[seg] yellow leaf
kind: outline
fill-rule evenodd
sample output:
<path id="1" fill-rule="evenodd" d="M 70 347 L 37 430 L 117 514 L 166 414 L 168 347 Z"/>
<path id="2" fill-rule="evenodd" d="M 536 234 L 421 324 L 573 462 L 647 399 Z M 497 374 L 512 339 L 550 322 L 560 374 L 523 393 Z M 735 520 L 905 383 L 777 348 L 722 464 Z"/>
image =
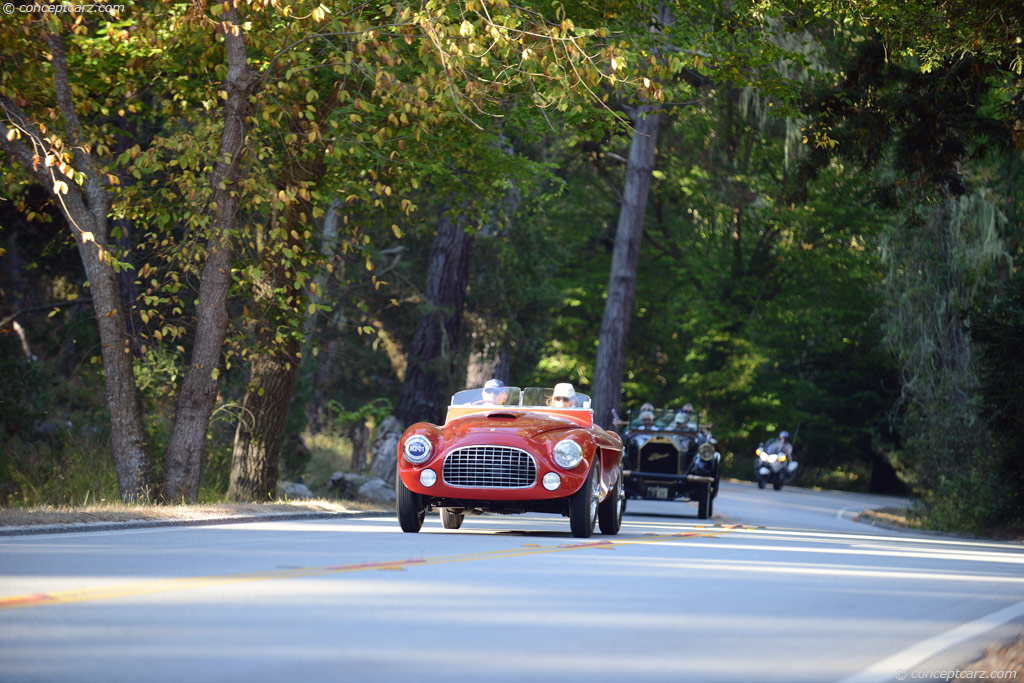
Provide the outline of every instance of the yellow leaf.
<path id="1" fill-rule="evenodd" d="M 310 303 L 307 310 L 309 315 L 314 315 L 316 312 L 316 305 L 312 303 Z"/>
<path id="2" fill-rule="evenodd" d="M 215 382 L 218 380 L 219 376 L 219 370 L 218 368 L 214 368 L 211 372 L 211 379 L 215 381 Z"/>

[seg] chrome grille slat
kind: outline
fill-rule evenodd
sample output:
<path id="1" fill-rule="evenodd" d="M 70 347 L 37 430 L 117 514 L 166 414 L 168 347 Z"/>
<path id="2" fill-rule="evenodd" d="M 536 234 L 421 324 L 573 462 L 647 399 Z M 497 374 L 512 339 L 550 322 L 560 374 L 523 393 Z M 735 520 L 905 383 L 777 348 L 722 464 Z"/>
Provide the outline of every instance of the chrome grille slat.
<path id="1" fill-rule="evenodd" d="M 445 484 L 456 487 L 491 488 L 509 489 L 514 488 L 529 488 L 535 484 L 537 476 L 536 463 L 530 454 L 520 449 L 502 446 L 483 445 L 462 447 L 454 450 L 446 456 L 442 469 L 442 477 Z"/>

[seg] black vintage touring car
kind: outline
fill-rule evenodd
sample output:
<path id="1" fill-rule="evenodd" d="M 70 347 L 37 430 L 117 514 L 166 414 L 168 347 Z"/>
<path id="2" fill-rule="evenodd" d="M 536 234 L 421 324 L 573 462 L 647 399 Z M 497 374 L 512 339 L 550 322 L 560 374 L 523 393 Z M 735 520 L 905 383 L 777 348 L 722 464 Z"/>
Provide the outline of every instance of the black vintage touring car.
<path id="1" fill-rule="evenodd" d="M 700 426 L 699 416 L 686 414 L 681 411 L 655 409 L 651 411 L 632 411 L 623 434 L 625 447 L 623 463 L 626 498 L 660 500 L 685 500 L 698 502 L 698 517 L 705 520 L 713 515 L 713 502 L 719 487 L 721 457 L 709 432 Z"/>

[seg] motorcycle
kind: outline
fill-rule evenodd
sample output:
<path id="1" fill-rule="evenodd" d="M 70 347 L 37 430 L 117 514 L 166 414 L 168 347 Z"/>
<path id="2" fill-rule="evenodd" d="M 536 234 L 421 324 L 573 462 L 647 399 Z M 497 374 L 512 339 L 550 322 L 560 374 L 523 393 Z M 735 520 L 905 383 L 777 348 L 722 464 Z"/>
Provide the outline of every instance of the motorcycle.
<path id="1" fill-rule="evenodd" d="M 786 482 L 790 481 L 796 473 L 798 463 L 783 450 L 781 441 L 773 441 L 766 448 L 762 442 L 755 451 L 756 459 L 754 464 L 757 477 L 758 488 L 764 489 L 769 482 L 775 490 L 781 490 Z"/>

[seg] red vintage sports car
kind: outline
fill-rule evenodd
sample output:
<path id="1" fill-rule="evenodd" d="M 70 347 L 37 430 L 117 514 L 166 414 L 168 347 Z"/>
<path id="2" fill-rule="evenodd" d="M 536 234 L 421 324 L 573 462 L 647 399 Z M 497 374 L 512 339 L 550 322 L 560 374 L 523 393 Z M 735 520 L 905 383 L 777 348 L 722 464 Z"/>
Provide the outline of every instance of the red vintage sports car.
<path id="1" fill-rule="evenodd" d="M 570 385 L 557 385 L 569 387 L 570 399 L 564 407 L 556 407 L 555 389 L 503 387 L 498 397 L 475 388 L 454 394 L 443 427 L 421 421 L 407 428 L 399 442 L 396 511 L 403 532 L 419 532 L 427 511 L 439 507 L 443 528 L 460 529 L 466 514 L 548 512 L 569 516 L 571 533 L 576 537 L 591 537 L 597 521 L 603 534 L 618 534 L 625 503 L 621 463 L 623 445 L 619 435 L 594 424 L 588 396 L 572 392 Z"/>

